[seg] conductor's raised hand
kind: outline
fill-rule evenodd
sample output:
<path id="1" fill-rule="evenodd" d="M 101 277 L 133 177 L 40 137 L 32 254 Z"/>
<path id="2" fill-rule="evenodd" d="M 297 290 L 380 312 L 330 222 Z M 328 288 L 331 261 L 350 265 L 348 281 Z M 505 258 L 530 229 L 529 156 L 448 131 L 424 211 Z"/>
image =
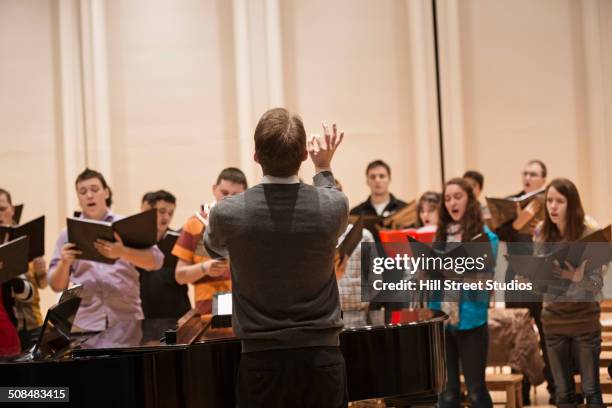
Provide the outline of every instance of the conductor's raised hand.
<path id="1" fill-rule="evenodd" d="M 344 132 L 338 132 L 335 122 L 332 125 L 331 133 L 328 125 L 323 121 L 323 138 L 319 134 L 315 134 L 310 137 L 307 143 L 307 147 L 309 154 L 317 172 L 331 168 L 331 161 L 336 150 L 342 141 L 344 136 Z"/>

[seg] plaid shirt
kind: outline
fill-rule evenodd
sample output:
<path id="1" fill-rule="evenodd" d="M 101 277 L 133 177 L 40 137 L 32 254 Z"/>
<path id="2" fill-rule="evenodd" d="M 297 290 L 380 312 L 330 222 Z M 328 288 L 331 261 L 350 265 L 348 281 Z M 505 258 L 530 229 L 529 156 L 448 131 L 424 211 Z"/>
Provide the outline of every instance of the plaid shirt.
<path id="1" fill-rule="evenodd" d="M 17 327 L 18 331 L 27 330 L 31 330 L 42 326 L 43 322 L 40 305 L 40 300 L 39 289 L 43 289 L 47 287 L 46 274 L 42 276 L 36 275 L 32 262 L 29 266 L 28 272 L 20 276 L 22 278 L 27 280 L 30 284 L 31 288 L 31 296 L 25 299 L 16 298 L 14 305 L 14 312 L 17 323 Z"/>
<path id="2" fill-rule="evenodd" d="M 353 311 L 364 311 L 364 316 L 368 308 L 368 302 L 361 302 L 361 289 L 362 285 L 361 276 L 361 244 L 355 248 L 355 249 L 348 259 L 345 274 L 338 281 L 338 286 L 340 297 L 341 307 L 344 312 Z M 367 229 L 363 229 L 361 243 L 368 242 L 371 243 L 375 242 L 373 235 Z M 338 241 L 339 245 L 343 241 L 350 230 L 352 229 L 353 225 L 348 225 L 347 229 Z M 349 315 L 345 313 L 345 320 Z"/>

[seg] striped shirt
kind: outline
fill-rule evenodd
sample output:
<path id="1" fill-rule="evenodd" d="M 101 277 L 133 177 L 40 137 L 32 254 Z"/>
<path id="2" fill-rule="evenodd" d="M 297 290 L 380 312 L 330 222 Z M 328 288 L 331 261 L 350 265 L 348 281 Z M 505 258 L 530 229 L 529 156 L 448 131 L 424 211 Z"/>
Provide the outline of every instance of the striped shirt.
<path id="1" fill-rule="evenodd" d="M 212 259 L 204 247 L 203 236 L 205 228 L 203 213 L 197 212 L 187 220 L 171 253 L 184 262 L 190 264 L 197 264 Z M 205 276 L 194 282 L 196 307 L 202 314 L 210 313 L 212 309 L 212 298 L 215 293 L 223 291 L 231 291 L 231 283 L 229 269 L 226 273 L 218 277 Z"/>

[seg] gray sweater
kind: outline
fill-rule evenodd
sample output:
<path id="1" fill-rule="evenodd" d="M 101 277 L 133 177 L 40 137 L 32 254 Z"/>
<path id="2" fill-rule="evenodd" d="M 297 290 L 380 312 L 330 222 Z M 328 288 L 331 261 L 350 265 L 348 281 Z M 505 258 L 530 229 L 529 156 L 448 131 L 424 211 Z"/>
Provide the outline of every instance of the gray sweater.
<path id="1" fill-rule="evenodd" d="M 242 352 L 320 346 L 339 346 L 339 333 L 342 327 L 338 290 L 333 265 L 333 257 L 338 238 L 346 228 L 348 216 L 348 202 L 344 194 L 336 189 L 332 172 L 321 172 L 314 177 L 314 186 L 303 184 L 259 184 L 238 195 L 226 198 L 217 204 L 211 213 L 205 235 L 206 245 L 215 250 L 227 250 L 230 258 L 233 298 L 233 329 L 242 342 Z"/>

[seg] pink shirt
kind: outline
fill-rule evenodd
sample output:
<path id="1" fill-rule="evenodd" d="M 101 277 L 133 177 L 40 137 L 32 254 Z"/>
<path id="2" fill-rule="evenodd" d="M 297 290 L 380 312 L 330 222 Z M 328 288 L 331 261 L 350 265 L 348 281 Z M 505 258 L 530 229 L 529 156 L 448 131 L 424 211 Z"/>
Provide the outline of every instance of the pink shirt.
<path id="1" fill-rule="evenodd" d="M 139 319 L 143 319 L 140 294 L 139 273 L 133 264 L 120 259 L 113 264 L 109 264 L 77 259 L 72 264 L 70 270 L 70 282 L 83 285 L 83 289 L 81 294 L 82 300 L 74 322 L 77 327 L 90 331 L 96 331 L 103 330 L 119 321 Z M 61 248 L 68 242 L 67 235 L 67 230 L 63 230 L 57 241 L 53 256 L 50 262 L 47 277 L 55 270 L 60 260 Z M 164 256 L 156 245 L 150 248 L 157 262 L 162 264 Z M 111 222 L 122 218 L 109 212 L 103 221 Z"/>

